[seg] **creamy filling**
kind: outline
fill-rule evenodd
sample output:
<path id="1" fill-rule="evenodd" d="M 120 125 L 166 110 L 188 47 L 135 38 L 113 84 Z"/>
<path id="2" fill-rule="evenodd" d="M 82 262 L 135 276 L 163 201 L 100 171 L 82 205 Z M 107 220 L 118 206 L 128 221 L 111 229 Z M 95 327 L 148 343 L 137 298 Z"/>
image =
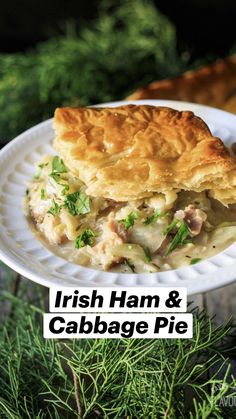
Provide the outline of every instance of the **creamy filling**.
<path id="1" fill-rule="evenodd" d="M 236 233 L 236 208 L 232 205 L 227 208 L 217 201 L 207 195 L 207 191 L 198 193 L 189 191 L 168 191 L 159 194 L 155 193 L 149 198 L 136 200 L 128 202 L 117 202 L 104 198 L 87 196 L 85 184 L 73 175 L 67 168 L 59 157 L 45 156 L 37 167 L 34 179 L 28 186 L 25 203 L 26 214 L 31 221 L 36 234 L 51 251 L 72 262 L 97 269 L 118 272 L 153 272 L 162 271 L 196 263 L 221 251 L 235 241 Z"/>

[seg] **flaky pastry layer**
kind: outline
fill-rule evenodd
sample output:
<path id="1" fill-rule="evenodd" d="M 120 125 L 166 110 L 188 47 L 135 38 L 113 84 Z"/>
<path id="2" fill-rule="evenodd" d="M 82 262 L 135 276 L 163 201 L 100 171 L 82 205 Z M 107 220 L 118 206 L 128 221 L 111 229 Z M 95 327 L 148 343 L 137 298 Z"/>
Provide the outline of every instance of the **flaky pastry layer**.
<path id="1" fill-rule="evenodd" d="M 231 156 L 221 140 L 213 136 L 205 123 L 191 112 L 187 111 L 180 112 L 169 108 L 143 105 L 126 105 L 121 107 L 111 108 L 59 108 L 55 111 L 54 126 L 57 135 L 54 142 L 55 148 L 72 172 L 87 185 L 87 194 L 93 196 L 100 196 L 118 201 L 127 201 L 147 197 L 156 192 L 164 192 L 174 190 L 191 190 L 199 192 L 207 189 L 211 195 L 226 205 L 236 202 L 236 159 Z"/>

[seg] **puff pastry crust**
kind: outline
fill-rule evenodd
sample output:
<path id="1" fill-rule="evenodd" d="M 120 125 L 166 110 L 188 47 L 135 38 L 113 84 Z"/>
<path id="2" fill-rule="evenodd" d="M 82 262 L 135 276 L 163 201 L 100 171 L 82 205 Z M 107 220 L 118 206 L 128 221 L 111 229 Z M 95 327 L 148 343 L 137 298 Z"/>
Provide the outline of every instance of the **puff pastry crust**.
<path id="1" fill-rule="evenodd" d="M 128 201 L 147 197 L 156 192 L 163 192 L 182 189 L 196 191 L 209 190 L 210 195 L 219 200 L 226 205 L 236 202 L 236 159 L 232 157 L 220 139 L 213 136 L 205 123 L 191 112 L 187 111 L 180 112 L 166 107 L 156 107 L 144 105 L 127 105 L 115 108 L 59 108 L 55 111 L 54 126 L 57 135 L 54 142 L 55 148 L 73 173 L 87 185 L 87 194 L 93 196 L 100 196 L 118 201 Z"/>
<path id="2" fill-rule="evenodd" d="M 218 60 L 211 64 L 204 66 L 192 71 L 185 72 L 181 76 L 162 80 L 155 81 L 143 88 L 141 88 L 136 91 L 127 98 L 129 100 L 152 99 L 168 99 L 185 101 L 203 104 L 224 109 L 230 112 L 236 113 L 236 54 L 224 59 Z"/>

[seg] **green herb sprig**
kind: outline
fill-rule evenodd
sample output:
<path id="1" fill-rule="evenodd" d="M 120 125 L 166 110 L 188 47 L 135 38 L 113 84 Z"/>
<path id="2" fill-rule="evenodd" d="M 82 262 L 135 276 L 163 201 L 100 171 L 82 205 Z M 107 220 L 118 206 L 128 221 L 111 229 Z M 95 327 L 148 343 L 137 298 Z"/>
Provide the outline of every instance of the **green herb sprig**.
<path id="1" fill-rule="evenodd" d="M 188 227 L 185 222 L 181 222 L 177 232 L 171 242 L 167 250 L 166 255 L 167 256 L 175 250 L 176 248 L 185 244 L 187 244 L 186 239 L 189 237 L 190 233 Z M 177 221 L 179 221 L 178 219 Z M 175 225 L 176 227 L 176 224 Z"/>
<path id="2" fill-rule="evenodd" d="M 46 198 L 46 192 L 44 188 L 41 188 L 40 193 L 40 198 L 41 200 L 45 200 Z"/>
<path id="3" fill-rule="evenodd" d="M 133 264 L 128 260 L 130 259 L 124 258 L 124 264 L 129 268 L 131 272 L 135 273 L 135 268 L 134 264 Z"/>
<path id="4" fill-rule="evenodd" d="M 69 184 L 62 182 L 61 179 L 60 174 L 56 173 L 50 173 L 49 175 L 58 185 L 62 186 L 61 193 L 63 195 L 65 195 L 69 190 Z"/>
<path id="5" fill-rule="evenodd" d="M 195 264 L 201 261 L 203 259 L 199 258 L 192 258 L 190 262 L 191 265 Z"/>
<path id="6" fill-rule="evenodd" d="M 62 159 L 58 156 L 54 156 L 52 162 L 52 171 L 49 175 L 58 185 L 62 186 L 61 194 L 64 195 L 69 191 L 69 184 L 62 182 L 61 175 L 62 174 L 67 172 L 67 169 Z"/>
<path id="7" fill-rule="evenodd" d="M 128 230 L 132 227 L 133 227 L 135 222 L 138 218 L 138 217 L 137 213 L 132 211 L 125 219 L 121 220 L 119 220 L 119 223 L 123 223 L 126 230 Z"/>
<path id="8" fill-rule="evenodd" d="M 52 174 L 59 174 L 66 173 L 67 171 L 66 167 L 62 159 L 58 156 L 54 156 L 52 162 Z"/>
<path id="9" fill-rule="evenodd" d="M 39 180 L 41 176 L 42 170 L 42 169 L 48 165 L 48 163 L 41 163 L 43 164 L 39 164 L 37 167 L 36 172 L 34 176 L 34 180 Z"/>
<path id="10" fill-rule="evenodd" d="M 87 245 L 90 246 L 92 246 L 94 243 L 95 233 L 90 229 L 85 229 L 76 239 L 75 244 L 75 248 L 81 248 Z"/>
<path id="11" fill-rule="evenodd" d="M 90 212 L 90 200 L 89 196 L 85 193 L 80 191 L 66 195 L 64 202 L 64 206 L 69 210 L 70 214 L 74 215 L 74 216 L 78 215 L 82 215 L 86 214 Z"/>
<path id="12" fill-rule="evenodd" d="M 145 257 L 145 261 L 148 262 L 148 263 L 152 261 L 152 258 L 150 249 L 147 247 L 145 248 L 144 249 Z"/>
<path id="13" fill-rule="evenodd" d="M 147 218 L 143 223 L 145 226 L 152 224 L 157 221 L 157 219 L 161 216 L 161 212 L 162 211 L 158 210 L 156 211 L 155 211 L 153 215 Z"/>
<path id="14" fill-rule="evenodd" d="M 59 213 L 62 207 L 63 206 L 59 205 L 53 198 L 52 203 L 52 205 L 47 212 L 54 216 L 57 216 Z"/>
<path id="15" fill-rule="evenodd" d="M 163 232 L 163 235 L 166 236 L 171 233 L 174 228 L 178 225 L 180 221 L 177 219 L 173 219 L 173 220 L 167 227 Z"/>

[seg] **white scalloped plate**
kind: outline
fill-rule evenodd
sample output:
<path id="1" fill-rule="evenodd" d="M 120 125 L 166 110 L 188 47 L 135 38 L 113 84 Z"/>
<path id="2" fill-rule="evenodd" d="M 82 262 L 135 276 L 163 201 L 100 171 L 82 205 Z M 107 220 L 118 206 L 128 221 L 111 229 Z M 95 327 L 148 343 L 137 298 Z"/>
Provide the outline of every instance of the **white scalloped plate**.
<path id="1" fill-rule="evenodd" d="M 48 120 L 30 129 L 19 136 L 2 149 L 0 153 L 0 191 L 0 259 L 14 270 L 34 281 L 48 287 L 55 286 L 119 286 L 123 285 L 130 286 L 140 285 L 145 286 L 186 286 L 190 295 L 211 290 L 233 282 L 236 278 L 236 243 L 217 255 L 197 264 L 169 271 L 149 274 L 123 274 L 103 272 L 83 267 L 69 262 L 53 254 L 36 239 L 29 227 L 22 211 L 22 202 L 26 187 L 26 183 L 34 176 L 34 165 L 45 153 L 54 153 L 52 146 L 53 135 L 52 120 Z M 180 110 L 190 110 L 205 120 L 214 135 L 220 137 L 228 146 L 236 140 L 236 116 L 219 110 L 200 105 L 182 102 L 161 100 L 143 100 L 145 101 L 121 102 L 114 102 L 98 106 L 116 106 L 129 103 L 140 103 L 152 105 L 167 106 Z"/>

